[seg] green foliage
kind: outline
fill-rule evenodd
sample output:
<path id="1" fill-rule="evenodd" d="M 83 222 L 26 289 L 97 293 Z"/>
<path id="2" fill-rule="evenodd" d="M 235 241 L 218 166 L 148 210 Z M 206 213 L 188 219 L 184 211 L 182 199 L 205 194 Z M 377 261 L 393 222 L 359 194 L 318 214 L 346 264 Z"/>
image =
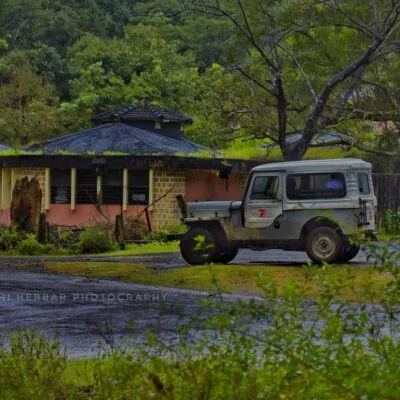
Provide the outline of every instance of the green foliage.
<path id="1" fill-rule="evenodd" d="M 384 215 L 383 224 L 383 228 L 385 233 L 393 235 L 400 235 L 400 208 L 396 211 L 390 209 L 385 211 Z"/>
<path id="2" fill-rule="evenodd" d="M 352 271 L 338 277 L 329 265 L 318 268 L 303 267 L 304 282 L 291 281 L 279 287 L 266 277 L 260 280 L 262 298 L 233 303 L 214 296 L 203 300 L 200 312 L 179 327 L 179 343 L 172 347 L 170 343 L 165 344 L 154 334 L 150 334 L 146 343 L 129 350 L 125 345 L 115 347 L 101 357 L 85 362 L 66 360 L 57 343 L 48 343 L 40 336 L 27 332 L 9 337 L 10 347 L 0 347 L 0 396 L 5 399 L 28 398 L 40 393 L 42 398 L 97 399 L 111 398 L 170 399 L 296 399 L 300 400 L 317 399 L 349 400 L 354 399 L 397 399 L 398 393 L 400 347 L 398 342 L 400 286 L 399 254 L 393 253 L 389 248 L 371 245 L 367 254 L 374 259 L 375 271 L 388 278 L 385 287 L 376 294 L 373 288 L 366 288 L 366 295 L 375 296 L 379 294 L 381 305 L 339 302 L 344 284 L 353 276 Z M 318 289 L 313 301 L 302 301 L 309 280 L 317 281 Z"/>
<path id="3" fill-rule="evenodd" d="M 58 343 L 49 341 L 39 334 L 36 334 L 30 331 L 22 331 L 24 332 L 11 334 L 8 338 L 9 348 L 0 347 L 0 363 L 1 367 L 0 378 L 0 397 L 3 399 L 17 399 L 32 398 L 33 394 L 40 393 L 40 397 L 44 399 L 59 398 L 65 398 L 66 388 L 62 379 L 62 375 L 67 365 L 67 360 Z"/>
<path id="4" fill-rule="evenodd" d="M 115 247 L 115 243 L 113 242 L 111 234 L 104 227 L 96 226 L 91 226 L 82 231 L 80 235 L 79 244 L 80 251 L 83 253 L 99 253 L 106 252 L 111 250 Z"/>
<path id="5" fill-rule="evenodd" d="M 17 249 L 18 253 L 22 255 L 40 255 L 45 253 L 45 249 L 46 249 L 45 245 L 39 243 L 36 236 L 32 234 L 28 234 L 25 239 L 24 239 L 18 244 Z"/>
<path id="6" fill-rule="evenodd" d="M 183 224 L 175 224 L 177 225 L 173 225 L 163 228 L 159 229 L 150 233 L 146 235 L 145 239 L 157 242 L 165 242 L 173 240 L 176 240 L 177 236 L 181 235 L 187 231 L 187 226 Z"/>
<path id="7" fill-rule="evenodd" d="M 90 126 L 90 117 L 97 113 L 131 103 L 148 100 L 194 117 L 194 124 L 187 129 L 187 136 L 216 150 L 228 148 L 233 138 L 262 139 L 283 143 L 282 136 L 303 131 L 308 117 L 317 103 L 315 98 L 338 71 L 342 71 L 368 48 L 375 37 L 357 25 L 357 21 L 367 28 L 391 19 L 385 15 L 394 3 L 384 0 L 377 2 L 375 11 L 370 2 L 351 0 L 333 5 L 314 1 L 282 2 L 260 0 L 211 2 L 205 1 L 151 0 L 147 1 L 5 0 L 0 3 L 0 117 L 1 139 L 17 147 L 69 131 L 76 131 Z M 354 74 L 329 90 L 328 100 L 315 131 L 333 130 L 351 134 L 363 145 L 390 152 L 399 150 L 398 117 L 399 56 L 391 45 L 399 33 L 396 24 L 389 37 L 384 40 L 385 51 L 379 52 L 379 57 L 370 57 L 374 64 L 361 69 L 362 77 Z M 279 76 L 282 80 L 285 108 L 284 113 L 278 109 L 277 84 Z M 264 157 L 263 152 L 243 151 L 243 157 Z M 381 132 L 376 132 L 376 121 L 394 121 L 385 124 Z M 341 116 L 341 102 L 347 94 L 348 98 Z M 222 11 L 208 6 L 222 7 Z"/>
<path id="8" fill-rule="evenodd" d="M 8 228 L 4 228 L 1 230 L 0 241 L 0 247 L 2 250 L 9 251 L 15 249 L 19 244 L 23 238 L 23 237 L 17 230 L 15 226 L 12 226 Z"/>
<path id="9" fill-rule="evenodd" d="M 12 71 L 9 82 L 0 86 L 0 107 L 2 111 L 0 118 L 0 126 L 1 132 L 0 139 L 16 148 L 27 144 L 33 140 L 39 140 L 49 136 L 57 127 L 57 97 L 55 96 L 53 86 L 34 73 L 29 65 L 24 65 L 20 67 L 18 66 Z"/>

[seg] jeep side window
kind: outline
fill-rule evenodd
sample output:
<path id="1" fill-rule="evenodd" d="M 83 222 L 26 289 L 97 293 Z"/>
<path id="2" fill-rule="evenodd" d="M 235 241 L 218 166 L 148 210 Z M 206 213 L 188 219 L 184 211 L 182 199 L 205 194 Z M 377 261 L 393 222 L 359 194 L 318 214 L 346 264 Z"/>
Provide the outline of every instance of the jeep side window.
<path id="1" fill-rule="evenodd" d="M 368 174 L 364 173 L 358 173 L 358 181 L 359 193 L 362 194 L 368 195 L 370 194 L 370 190 L 369 179 Z"/>
<path id="2" fill-rule="evenodd" d="M 255 178 L 252 187 L 250 197 L 251 200 L 264 199 L 274 199 L 277 197 L 279 185 L 279 176 L 259 176 Z"/>
<path id="3" fill-rule="evenodd" d="M 286 190 L 288 199 L 293 200 L 322 199 L 327 198 L 341 198 L 346 196 L 346 187 L 344 175 L 341 173 L 319 173 L 315 174 L 291 174 L 287 176 L 286 185 Z"/>

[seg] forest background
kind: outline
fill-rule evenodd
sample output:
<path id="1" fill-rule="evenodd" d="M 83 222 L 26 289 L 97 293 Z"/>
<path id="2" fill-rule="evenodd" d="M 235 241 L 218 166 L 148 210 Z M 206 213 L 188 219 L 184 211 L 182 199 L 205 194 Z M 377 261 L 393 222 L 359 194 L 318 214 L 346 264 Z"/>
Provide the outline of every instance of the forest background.
<path id="1" fill-rule="evenodd" d="M 186 137 L 232 155 L 231 149 L 243 157 L 259 156 L 266 157 L 274 152 L 277 158 L 299 159 L 310 153 L 314 146 L 325 146 L 324 140 L 315 138 L 333 132 L 337 147 L 332 154 L 364 151 L 396 157 L 400 150 L 399 134 L 400 124 L 399 88 L 400 4 L 394 0 L 369 1 L 347 0 L 209 0 L 203 1 L 165 0 L 3 0 L 0 4 L 0 141 L 16 148 L 91 126 L 90 118 L 97 113 L 133 103 L 148 101 L 190 116 L 195 120 L 186 130 Z"/>

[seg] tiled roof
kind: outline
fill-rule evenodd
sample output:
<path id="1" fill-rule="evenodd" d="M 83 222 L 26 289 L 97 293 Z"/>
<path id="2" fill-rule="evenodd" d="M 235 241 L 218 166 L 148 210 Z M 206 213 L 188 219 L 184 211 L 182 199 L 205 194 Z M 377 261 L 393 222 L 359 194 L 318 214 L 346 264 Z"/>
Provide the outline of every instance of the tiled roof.
<path id="1" fill-rule="evenodd" d="M 208 150 L 205 146 L 200 145 L 184 139 L 175 139 L 120 123 L 100 125 L 87 130 L 55 138 L 44 143 L 38 146 L 31 147 L 30 150 L 43 150 L 50 153 L 55 153 L 61 151 L 80 153 L 85 153 L 92 152 L 98 154 L 102 154 L 105 152 L 115 152 L 129 154 L 153 154 L 174 155 L 178 153 L 190 154 L 202 150 Z"/>
<path id="2" fill-rule="evenodd" d="M 97 123 L 101 122 L 146 121 L 167 121 L 184 122 L 189 123 L 193 121 L 189 118 L 175 111 L 164 109 L 158 106 L 153 105 L 150 103 L 145 103 L 144 105 L 132 104 L 113 111 L 100 113 L 92 117 L 92 121 Z"/>

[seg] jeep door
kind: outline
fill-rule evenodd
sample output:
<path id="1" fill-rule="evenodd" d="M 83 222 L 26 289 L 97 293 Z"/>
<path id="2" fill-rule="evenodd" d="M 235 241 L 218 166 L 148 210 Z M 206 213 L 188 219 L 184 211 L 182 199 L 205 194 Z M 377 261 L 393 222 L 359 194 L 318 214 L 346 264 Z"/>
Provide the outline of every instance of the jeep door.
<path id="1" fill-rule="evenodd" d="M 276 218 L 283 213 L 282 198 L 282 173 L 276 172 L 264 173 L 256 173 L 252 175 L 248 190 L 246 194 L 244 205 L 244 211 L 245 227 L 250 228 L 266 228 L 272 225 Z"/>

